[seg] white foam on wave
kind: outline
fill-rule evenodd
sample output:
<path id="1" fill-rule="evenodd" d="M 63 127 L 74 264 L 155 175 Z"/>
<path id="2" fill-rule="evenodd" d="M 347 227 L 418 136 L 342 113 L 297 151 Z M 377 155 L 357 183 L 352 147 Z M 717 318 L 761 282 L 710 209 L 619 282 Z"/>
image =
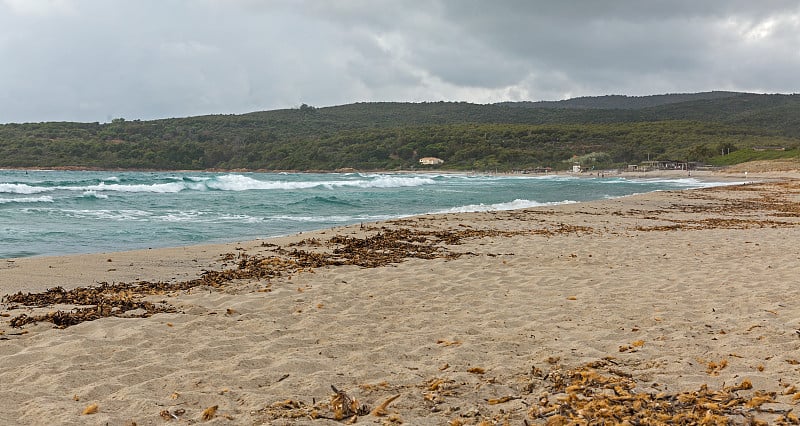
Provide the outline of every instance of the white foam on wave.
<path id="1" fill-rule="evenodd" d="M 118 184 L 107 184 L 103 181 L 96 185 L 80 186 L 65 186 L 43 187 L 32 186 L 24 184 L 16 184 L 6 183 L 0 184 L 0 193 L 27 194 L 32 194 L 62 190 L 63 191 L 79 191 L 85 194 L 88 192 L 128 192 L 151 193 L 176 193 L 187 188 L 191 189 L 202 190 L 206 189 L 202 183 L 197 184 L 177 182 L 167 183 L 145 184 L 128 185 Z"/>
<path id="2" fill-rule="evenodd" d="M 279 221 L 300 222 L 323 223 L 349 223 L 361 221 L 378 221 L 394 219 L 398 217 L 397 215 L 368 215 L 348 216 L 342 215 L 320 216 L 299 216 L 278 215 L 267 218 L 268 220 Z"/>
<path id="3" fill-rule="evenodd" d="M 100 209 L 96 210 L 80 209 L 65 209 L 61 211 L 69 217 L 81 219 L 97 219 L 121 221 L 150 221 L 152 214 L 149 212 L 141 210 L 127 209 L 122 210 Z"/>
<path id="4" fill-rule="evenodd" d="M 347 181 L 337 182 L 337 186 L 354 186 L 364 188 L 384 188 L 407 187 L 411 187 L 435 184 L 435 180 L 431 177 L 414 176 L 413 177 L 388 175 L 378 175 L 371 179 L 365 180 Z"/>
<path id="5" fill-rule="evenodd" d="M 507 203 L 485 204 L 476 204 L 450 208 L 434 212 L 434 214 L 451 213 L 465 213 L 476 212 L 499 211 L 523 209 L 527 208 L 578 203 L 575 201 L 567 200 L 556 202 L 549 202 L 543 203 L 529 200 L 519 199 L 515 199 L 516 200 Z"/>
<path id="6" fill-rule="evenodd" d="M 719 181 L 711 181 L 701 180 L 694 178 L 689 177 L 685 178 L 672 179 L 668 178 L 641 178 L 627 179 L 628 182 L 637 183 L 666 184 L 671 184 L 677 187 L 695 188 L 699 188 L 720 186 L 741 185 L 747 182 L 742 181 L 729 181 L 725 182 Z"/>
<path id="7" fill-rule="evenodd" d="M 702 181 L 698 181 L 697 185 L 693 185 L 693 187 L 700 187 L 705 188 L 710 187 L 729 186 L 742 185 L 747 184 L 753 182 L 744 181 L 740 181 L 718 182 Z"/>
<path id="8" fill-rule="evenodd" d="M 120 184 L 106 184 L 102 182 L 96 185 L 92 185 L 81 187 L 59 187 L 59 189 L 64 189 L 76 191 L 127 192 L 150 193 L 176 193 L 185 189 L 187 186 L 180 182 L 167 183 L 147 184 L 124 185 Z"/>
<path id="9" fill-rule="evenodd" d="M 39 197 L 32 197 L 10 198 L 0 198 L 0 204 L 13 203 L 29 203 L 46 202 L 50 203 L 55 202 L 51 196 L 41 196 Z"/>
<path id="10" fill-rule="evenodd" d="M 104 194 L 101 194 L 94 190 L 87 190 L 83 192 L 83 197 L 87 198 L 104 199 L 108 199 L 108 195 Z"/>
<path id="11" fill-rule="evenodd" d="M 319 182 L 293 182 L 279 181 L 275 182 L 267 181 L 262 181 L 245 176 L 232 174 L 219 176 L 212 180 L 205 182 L 205 184 L 208 188 L 226 191 L 268 190 L 275 189 L 298 189 L 311 188 L 319 185 Z"/>
<path id="12" fill-rule="evenodd" d="M 54 189 L 50 187 L 40 187 L 32 186 L 25 184 L 3 183 L 0 186 L 0 193 L 25 194 L 33 194 L 45 192 L 50 192 Z"/>
<path id="13" fill-rule="evenodd" d="M 166 214 L 160 216 L 155 219 L 162 222 L 202 222 L 202 220 L 198 220 L 205 214 L 202 212 L 193 210 L 191 211 L 184 211 L 170 212 Z"/>
<path id="14" fill-rule="evenodd" d="M 208 188 L 226 191 L 271 190 L 289 190 L 306 189 L 318 187 L 324 187 L 330 189 L 345 187 L 368 188 L 385 188 L 410 187 L 435 184 L 434 179 L 427 177 L 412 177 L 385 175 L 376 175 L 354 180 L 305 181 L 301 182 L 281 181 L 263 181 L 240 175 L 223 175 L 204 183 Z"/>
<path id="15" fill-rule="evenodd" d="M 171 178 L 172 182 L 167 182 L 147 184 L 124 184 L 107 182 L 120 182 L 119 177 L 111 176 L 94 185 L 41 187 L 24 184 L 8 183 L 0 184 L 0 193 L 29 194 L 58 191 L 72 191 L 81 192 L 87 197 L 104 198 L 102 192 L 151 193 L 158 194 L 177 193 L 185 190 L 204 191 L 210 189 L 225 191 L 271 190 L 297 190 L 321 187 L 332 189 L 345 187 L 364 188 L 388 188 L 411 187 L 436 184 L 434 177 L 428 176 L 362 175 L 363 179 L 351 179 L 316 181 L 264 181 L 237 174 L 220 175 L 214 178 L 204 177 Z"/>
<path id="16" fill-rule="evenodd" d="M 657 183 L 667 183 L 689 185 L 702 183 L 698 179 L 689 177 L 685 178 L 640 178 L 628 179 L 632 182 Z"/>
<path id="17" fill-rule="evenodd" d="M 249 215 L 243 214 L 237 214 L 235 215 L 226 215 L 219 217 L 219 220 L 224 222 L 245 223 L 256 223 L 263 222 L 263 218 L 255 217 Z"/>

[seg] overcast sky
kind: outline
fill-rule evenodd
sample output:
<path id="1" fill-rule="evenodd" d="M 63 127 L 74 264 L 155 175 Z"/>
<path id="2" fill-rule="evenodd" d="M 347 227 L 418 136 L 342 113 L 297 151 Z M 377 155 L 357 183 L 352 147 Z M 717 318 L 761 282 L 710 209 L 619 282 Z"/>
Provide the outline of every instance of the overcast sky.
<path id="1" fill-rule="evenodd" d="M 795 93 L 800 79 L 800 1 L 740 0 L 551 0 L 274 0 L 0 0 L 0 122 L 76 121 L 105 122 L 112 118 L 147 119 L 291 108 L 304 103 L 319 107 L 365 101 L 461 101 L 487 103 L 510 100 L 558 100 L 572 97 L 611 94 L 637 95 L 718 90 Z"/>

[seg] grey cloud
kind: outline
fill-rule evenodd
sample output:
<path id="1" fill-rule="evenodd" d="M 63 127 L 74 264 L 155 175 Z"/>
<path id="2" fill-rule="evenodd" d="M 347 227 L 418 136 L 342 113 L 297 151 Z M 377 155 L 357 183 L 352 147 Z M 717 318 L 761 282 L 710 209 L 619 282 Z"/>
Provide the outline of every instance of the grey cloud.
<path id="1" fill-rule="evenodd" d="M 724 89 L 781 92 L 794 92 L 800 67 L 800 8 L 796 1 L 595 1 L 369 0 L 330 1 L 324 0 L 186 0 L 129 2 L 94 0 L 0 0 L 0 99 L 0 122 L 54 120 L 102 121 L 117 116 L 143 119 L 213 113 L 234 113 L 296 106 L 303 102 L 320 106 L 362 101 L 462 100 L 476 102 L 529 99 L 534 100 L 613 93 L 637 94 Z"/>

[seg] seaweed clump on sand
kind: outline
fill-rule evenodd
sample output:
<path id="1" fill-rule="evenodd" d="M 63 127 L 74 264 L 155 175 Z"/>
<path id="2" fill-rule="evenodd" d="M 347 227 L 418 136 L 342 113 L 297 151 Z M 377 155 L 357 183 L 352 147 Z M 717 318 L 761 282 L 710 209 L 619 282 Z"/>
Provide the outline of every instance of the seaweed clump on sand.
<path id="1" fill-rule="evenodd" d="M 757 391 L 746 393 L 740 391 L 751 391 L 754 385 L 745 378 L 740 383 L 715 390 L 703 385 L 697 390 L 677 393 L 653 392 L 636 392 L 637 383 L 630 374 L 612 368 L 603 373 L 597 368 L 608 364 L 606 360 L 564 371 L 557 366 L 541 377 L 546 383 L 545 389 L 531 405 L 527 415 L 532 419 L 545 420 L 548 425 L 589 424 L 645 424 L 658 425 L 679 424 L 720 425 L 737 424 L 766 425 L 764 418 L 768 415 L 778 415 L 773 424 L 800 424 L 800 419 L 789 409 L 768 408 L 764 405 L 777 403 L 776 392 Z"/>
<path id="2" fill-rule="evenodd" d="M 58 328 L 64 328 L 84 322 L 112 316 L 123 317 L 148 317 L 156 313 L 169 312 L 176 312 L 175 308 L 165 303 L 156 303 L 148 301 L 142 299 L 142 289 L 135 285 L 122 283 L 118 284 L 101 283 L 98 287 L 81 287 L 69 290 L 59 287 L 52 288 L 42 293 L 19 293 L 5 296 L 2 300 L 9 305 L 8 310 L 27 308 L 46 308 L 58 305 L 69 305 L 74 306 L 68 310 L 64 309 L 52 310 L 42 314 L 21 314 L 10 319 L 10 326 L 17 328 L 31 323 L 42 322 L 50 322 Z"/>
<path id="3" fill-rule="evenodd" d="M 374 234 L 362 238 L 336 235 L 323 242 L 315 239 L 307 239 L 291 245 L 291 249 L 276 247 L 272 256 L 250 255 L 244 252 L 223 254 L 222 261 L 235 263 L 234 267 L 221 270 L 204 271 L 199 278 L 176 282 L 148 281 L 111 283 L 103 282 L 96 286 L 80 287 L 68 290 L 59 286 L 40 293 L 18 293 L 4 296 L 0 301 L 5 304 L 7 310 L 30 309 L 31 314 L 23 313 L 10 319 L 9 324 L 17 329 L 31 323 L 50 322 L 60 329 L 105 317 L 148 317 L 158 313 L 169 313 L 179 311 L 164 300 L 156 302 L 145 300 L 149 296 L 162 296 L 199 287 L 221 289 L 236 281 L 264 281 L 327 266 L 350 265 L 373 268 L 401 262 L 409 258 L 430 259 L 441 258 L 454 259 L 466 254 L 451 251 L 445 245 L 459 245 L 463 239 L 503 234 L 498 231 L 465 229 L 452 231 L 426 231 L 404 228 L 369 228 Z M 57 307 L 43 313 L 31 313 Z"/>
<path id="4" fill-rule="evenodd" d="M 422 259 L 434 259 L 439 258 L 454 259 L 468 253 L 451 252 L 445 245 L 459 245 L 463 239 L 487 236 L 497 231 L 458 230 L 454 231 L 425 231 L 406 228 L 380 228 L 376 234 L 362 237 L 336 235 L 323 242 L 316 239 L 306 239 L 290 245 L 293 250 L 280 252 L 296 260 L 305 266 L 316 267 L 329 266 L 352 265 L 370 268 L 385 266 L 394 263 L 399 263 L 411 258 Z M 297 249 L 304 246 L 313 248 L 321 246 L 330 249 L 327 251 L 310 251 Z"/>

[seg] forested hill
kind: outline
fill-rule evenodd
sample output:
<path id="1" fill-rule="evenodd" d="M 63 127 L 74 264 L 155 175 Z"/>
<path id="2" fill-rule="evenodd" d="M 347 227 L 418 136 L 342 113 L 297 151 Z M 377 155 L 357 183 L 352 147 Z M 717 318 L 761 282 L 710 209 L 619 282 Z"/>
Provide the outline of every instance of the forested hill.
<path id="1" fill-rule="evenodd" d="M 216 115 L 146 121 L 117 119 L 109 123 L 33 123 L 0 125 L 0 167 L 55 167 L 66 166 L 108 168 L 201 169 L 334 170 L 344 168 L 389 170 L 419 168 L 418 158 L 429 156 L 443 158 L 443 168 L 467 170 L 509 170 L 541 167 L 566 168 L 574 161 L 598 168 L 616 167 L 649 159 L 667 159 L 725 164 L 757 158 L 796 155 L 800 142 L 800 95 L 764 95 L 728 92 L 710 92 L 639 97 L 605 96 L 546 103 L 526 102 L 485 105 L 446 102 L 428 103 L 361 103 L 321 108 L 311 106 L 238 115 Z M 786 151 L 753 151 L 753 147 L 782 148 Z"/>
<path id="2" fill-rule="evenodd" d="M 567 108 L 582 109 L 639 109 L 692 101 L 700 101 L 722 99 L 746 94 L 743 93 L 720 91 L 685 94 L 671 94 L 639 96 L 612 95 L 588 97 L 581 97 L 558 101 L 518 102 L 504 102 L 499 105 L 533 108 L 550 108 L 563 109 Z"/>

